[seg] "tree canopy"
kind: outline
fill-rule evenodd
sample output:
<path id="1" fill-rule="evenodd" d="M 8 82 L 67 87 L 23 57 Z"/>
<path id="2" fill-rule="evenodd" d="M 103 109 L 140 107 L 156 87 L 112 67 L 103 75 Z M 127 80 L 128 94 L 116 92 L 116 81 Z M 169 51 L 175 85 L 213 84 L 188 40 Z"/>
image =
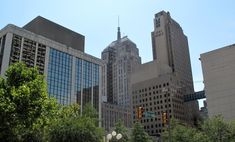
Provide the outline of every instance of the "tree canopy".
<path id="1" fill-rule="evenodd" d="M 133 127 L 131 138 L 131 142 L 152 142 L 151 138 L 150 137 L 145 131 L 142 125 L 138 122 L 137 121 L 134 125 L 134 129 Z"/>
<path id="2" fill-rule="evenodd" d="M 39 74 L 37 68 L 28 68 L 25 64 L 21 63 L 17 63 L 10 66 L 6 73 L 4 78 L 0 77 L 0 141 L 8 142 L 15 142 L 13 141 L 22 142 L 30 141 L 39 142 L 43 141 L 50 142 L 55 142 L 53 141 L 62 142 L 76 141 L 79 142 L 100 142 L 102 139 L 103 133 L 102 129 L 98 127 L 97 113 L 91 105 L 87 105 L 84 109 L 83 115 L 80 114 L 80 106 L 77 104 L 67 106 L 63 106 L 57 103 L 54 98 L 49 98 L 48 96 L 46 83 L 43 76 Z"/>
<path id="3" fill-rule="evenodd" d="M 180 123 L 174 120 L 173 120 L 171 124 L 172 124 L 171 128 L 172 134 L 172 142 L 189 142 L 187 141 L 194 142 L 199 142 L 197 141 L 204 142 L 235 142 L 235 123 L 233 122 L 225 122 L 221 116 L 216 116 L 214 117 L 206 120 L 202 122 L 199 126 L 199 128 L 194 128 L 185 124 Z M 168 139 L 168 131 L 166 131 L 163 135 L 163 140 L 167 141 Z"/>

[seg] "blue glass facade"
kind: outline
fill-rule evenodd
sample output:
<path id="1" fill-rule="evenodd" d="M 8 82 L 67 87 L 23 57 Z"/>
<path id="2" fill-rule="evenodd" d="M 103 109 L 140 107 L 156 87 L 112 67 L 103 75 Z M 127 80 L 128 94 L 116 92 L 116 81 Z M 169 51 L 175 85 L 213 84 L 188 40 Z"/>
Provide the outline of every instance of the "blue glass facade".
<path id="1" fill-rule="evenodd" d="M 93 79 L 93 103 L 96 109 L 97 107 L 98 109 L 99 103 L 99 78 L 100 80 L 99 75 L 99 65 L 96 65 L 96 63 L 93 67 L 93 74 L 94 72 Z"/>
<path id="2" fill-rule="evenodd" d="M 76 97 L 77 95 L 77 103 L 81 104 L 81 95 L 82 91 L 81 93 L 82 89 L 81 87 L 82 79 L 82 60 L 78 58 L 76 58 L 75 69 L 76 70 L 75 73 L 75 93 L 74 91 L 75 95 Z"/>
<path id="3" fill-rule="evenodd" d="M 92 103 L 98 112 L 99 106 L 99 88 L 100 90 L 99 82 L 100 76 L 99 78 L 100 73 L 99 69 L 100 65 L 81 59 L 60 51 L 51 48 L 49 53 L 48 72 L 47 80 L 48 82 L 48 88 L 49 96 L 55 97 L 59 103 L 66 105 L 66 104 L 70 104 L 74 102 L 79 103 L 83 107 L 87 103 Z"/>
<path id="4" fill-rule="evenodd" d="M 47 78 L 48 82 L 48 92 L 50 97 L 52 96 L 56 98 L 57 99 L 59 103 L 64 104 L 62 105 L 70 104 L 71 102 L 72 96 L 71 98 L 72 76 L 72 56 L 68 54 L 54 49 L 50 49 L 49 57 L 48 70 L 48 74 Z"/>
<path id="5" fill-rule="evenodd" d="M 92 101 L 91 102 L 92 96 L 92 86 L 93 88 L 92 83 L 92 63 L 87 61 L 83 61 L 83 73 L 82 80 L 83 93 L 82 100 L 84 104 L 87 103 L 91 103 Z"/>

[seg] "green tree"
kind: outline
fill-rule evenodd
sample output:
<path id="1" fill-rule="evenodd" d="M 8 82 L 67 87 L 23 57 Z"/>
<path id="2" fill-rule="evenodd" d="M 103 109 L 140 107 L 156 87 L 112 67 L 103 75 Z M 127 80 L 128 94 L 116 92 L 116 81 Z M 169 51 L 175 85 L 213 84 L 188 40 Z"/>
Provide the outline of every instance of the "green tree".
<path id="1" fill-rule="evenodd" d="M 93 118 L 95 114 L 94 109 L 90 108 L 90 105 L 86 105 L 86 107 L 84 107 L 84 116 L 80 116 L 80 109 L 77 103 L 73 105 L 67 106 L 62 107 L 59 113 L 57 118 L 53 120 L 51 124 L 48 128 L 48 138 L 47 140 L 52 142 L 56 141 L 57 142 L 75 142 L 73 141 L 80 142 L 101 142 L 102 140 L 103 134 L 103 130 L 97 126 L 95 118 Z"/>
<path id="2" fill-rule="evenodd" d="M 230 122 L 229 121 L 230 131 L 231 132 L 229 138 L 230 136 L 230 142 L 235 142 L 235 120 L 234 120 Z"/>
<path id="3" fill-rule="evenodd" d="M 5 79 L 0 78 L 0 122 L 1 120 L 0 127 L 0 141 L 40 141 L 35 133 L 36 130 L 42 126 L 39 127 L 39 124 L 44 124 L 45 122 L 42 116 L 46 116 L 51 109 L 54 109 L 55 105 L 53 101 L 48 98 L 46 84 L 43 76 L 39 74 L 38 70 L 35 68 L 28 68 L 25 64 L 21 63 L 17 63 L 10 66 L 5 75 Z"/>
<path id="4" fill-rule="evenodd" d="M 138 122 L 137 121 L 134 125 L 134 127 L 132 131 L 131 140 L 133 142 L 152 142 L 151 138 L 150 137 L 144 130 L 142 125 Z"/>
<path id="5" fill-rule="evenodd" d="M 221 116 L 216 116 L 211 119 L 205 120 L 202 125 L 201 127 L 203 132 L 207 135 L 212 142 L 226 142 L 231 141 L 230 135 L 231 137 L 231 125 L 230 127 L 229 123 L 226 123 Z M 235 139 L 235 138 L 232 138 L 233 139 Z"/>
<path id="6" fill-rule="evenodd" d="M 195 128 L 192 128 L 192 127 L 185 124 L 179 122 L 173 119 L 171 121 L 171 141 L 174 142 L 199 142 L 197 141 L 204 142 L 209 142 L 209 140 L 207 136 L 206 135 Z M 163 134 L 163 139 L 164 141 L 168 141 L 169 139 L 169 134 L 168 129 L 165 129 L 165 132 Z"/>
<path id="7" fill-rule="evenodd" d="M 176 121 L 172 121 L 171 124 L 172 124 L 171 127 L 172 134 L 171 136 L 172 142 L 189 142 L 187 141 L 194 142 L 199 142 L 197 141 L 204 142 L 235 142 L 235 122 L 225 122 L 221 116 L 216 116 L 214 117 L 206 120 L 200 125 L 198 129 L 196 128 L 194 128 L 185 124 L 180 123 Z M 163 139 L 164 141 L 168 141 L 168 130 L 166 130 L 163 134 Z"/>
<path id="8" fill-rule="evenodd" d="M 121 120 L 119 120 L 115 125 L 115 129 L 114 129 L 117 134 L 120 134 L 118 133 L 122 134 L 122 138 L 119 140 L 118 141 L 119 142 L 129 142 L 130 140 L 128 136 L 128 129 L 126 128 Z M 117 141 L 117 139 L 113 138 L 109 141 L 112 142 L 117 142 Z"/>

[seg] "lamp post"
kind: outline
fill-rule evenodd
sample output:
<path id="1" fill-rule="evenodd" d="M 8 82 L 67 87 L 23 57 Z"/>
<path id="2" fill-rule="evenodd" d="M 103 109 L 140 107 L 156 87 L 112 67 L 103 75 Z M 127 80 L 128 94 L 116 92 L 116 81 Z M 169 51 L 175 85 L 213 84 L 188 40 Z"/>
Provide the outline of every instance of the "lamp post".
<path id="1" fill-rule="evenodd" d="M 106 139 L 107 137 L 107 142 L 108 142 L 113 138 L 117 138 L 115 139 L 120 140 L 122 138 L 122 134 L 120 133 L 117 134 L 116 131 L 114 131 L 110 134 L 107 134 Z"/>

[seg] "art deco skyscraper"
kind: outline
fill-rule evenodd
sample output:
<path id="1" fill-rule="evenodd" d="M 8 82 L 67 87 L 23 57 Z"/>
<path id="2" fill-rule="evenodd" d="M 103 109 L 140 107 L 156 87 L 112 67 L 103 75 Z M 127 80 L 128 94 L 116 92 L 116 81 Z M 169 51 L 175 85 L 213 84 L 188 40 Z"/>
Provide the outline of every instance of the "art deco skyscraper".
<path id="1" fill-rule="evenodd" d="M 181 80 L 187 89 L 187 93 L 191 93 L 194 91 L 193 87 L 193 83 L 191 67 L 189 51 L 187 36 L 184 34 L 182 29 L 178 23 L 173 19 L 171 17 L 169 12 L 162 11 L 156 14 L 155 13 L 154 24 L 154 30 L 152 33 L 152 40 L 153 60 L 157 60 L 161 63 L 169 65 L 172 69 L 172 73 L 173 72 L 178 75 L 181 79 Z"/>
<path id="2" fill-rule="evenodd" d="M 118 26 L 117 39 L 117 40 L 112 42 L 108 47 L 103 50 L 102 54 L 102 58 L 107 64 L 107 101 L 110 103 L 117 104 L 123 106 L 129 106 L 130 104 L 130 97 L 129 93 L 130 81 L 130 75 L 133 69 L 137 64 L 141 64 L 141 59 L 139 55 L 139 51 L 135 43 L 130 40 L 127 36 L 121 38 L 120 29 Z"/>
<path id="3" fill-rule="evenodd" d="M 162 11 L 156 14 L 155 13 L 154 24 L 154 30 L 152 33 L 152 43 L 153 59 L 156 60 L 162 64 L 166 64 L 170 66 L 172 70 L 173 73 L 178 77 L 180 82 L 183 86 L 180 87 L 188 94 L 194 93 L 193 81 L 191 67 L 189 50 L 187 36 L 184 34 L 182 29 L 180 25 L 173 19 L 171 17 L 169 12 Z M 192 103 L 187 103 L 188 107 L 189 108 L 194 110 L 188 110 L 191 111 L 196 111 L 197 103 L 195 102 L 190 102 Z M 194 116 L 190 116 L 188 117 L 192 117 Z"/>

